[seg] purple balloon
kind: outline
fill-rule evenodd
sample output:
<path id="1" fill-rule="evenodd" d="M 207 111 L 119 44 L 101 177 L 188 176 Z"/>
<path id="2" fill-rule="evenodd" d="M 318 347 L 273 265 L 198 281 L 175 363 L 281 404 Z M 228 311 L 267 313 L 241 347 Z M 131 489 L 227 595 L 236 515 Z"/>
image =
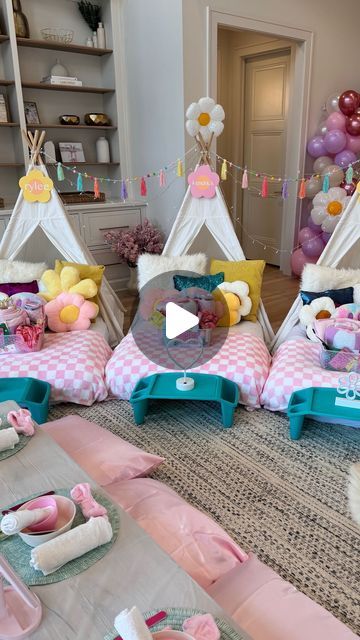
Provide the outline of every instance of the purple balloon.
<path id="1" fill-rule="evenodd" d="M 307 257 L 314 258 L 318 258 L 321 254 L 324 248 L 324 243 L 321 235 L 317 236 L 316 235 L 302 244 L 302 248 L 304 253 Z"/>
<path id="2" fill-rule="evenodd" d="M 292 270 L 295 275 L 300 276 L 302 272 L 303 268 L 306 263 L 310 263 L 314 264 L 317 262 L 317 258 L 307 257 L 304 253 L 300 247 L 292 253 L 291 258 L 291 266 Z"/>
<path id="3" fill-rule="evenodd" d="M 344 149 L 344 150 L 338 153 L 335 157 L 334 163 L 346 169 L 349 165 L 355 162 L 357 158 L 356 154 L 352 151 L 348 149 Z"/>
<path id="4" fill-rule="evenodd" d="M 315 232 L 310 229 L 310 228 L 306 226 L 299 231 L 298 239 L 298 243 L 303 245 L 306 242 L 312 239 L 316 236 Z"/>
<path id="5" fill-rule="evenodd" d="M 317 136 L 313 137 L 308 141 L 307 148 L 308 153 L 314 158 L 318 158 L 318 157 L 327 155 L 327 151 L 324 144 L 324 140 L 325 139 L 320 136 Z"/>
<path id="6" fill-rule="evenodd" d="M 328 131 L 324 138 L 324 145 L 327 152 L 332 154 L 336 154 L 345 149 L 347 140 L 346 135 L 344 132 L 338 129 L 333 129 L 335 130 Z"/>
<path id="7" fill-rule="evenodd" d="M 313 220 L 311 216 L 312 215 L 309 215 L 307 221 L 307 227 L 308 227 L 314 232 L 318 234 L 320 232 L 321 226 L 322 225 L 317 225 Z M 312 207 L 311 208 L 313 207 L 312 203 L 311 202 Z"/>
<path id="8" fill-rule="evenodd" d="M 332 234 L 327 232 L 323 232 L 321 238 L 322 236 L 322 239 L 325 245 L 327 244 Z"/>

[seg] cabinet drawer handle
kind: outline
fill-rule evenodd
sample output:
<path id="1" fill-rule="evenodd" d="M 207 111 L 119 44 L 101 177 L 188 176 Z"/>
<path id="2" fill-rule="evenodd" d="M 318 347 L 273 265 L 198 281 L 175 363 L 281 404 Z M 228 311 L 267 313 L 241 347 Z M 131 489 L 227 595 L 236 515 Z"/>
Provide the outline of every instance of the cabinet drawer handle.
<path id="1" fill-rule="evenodd" d="M 99 231 L 110 231 L 116 229 L 126 229 L 130 228 L 129 225 L 126 225 L 122 226 L 117 226 L 113 227 L 99 228 Z"/>

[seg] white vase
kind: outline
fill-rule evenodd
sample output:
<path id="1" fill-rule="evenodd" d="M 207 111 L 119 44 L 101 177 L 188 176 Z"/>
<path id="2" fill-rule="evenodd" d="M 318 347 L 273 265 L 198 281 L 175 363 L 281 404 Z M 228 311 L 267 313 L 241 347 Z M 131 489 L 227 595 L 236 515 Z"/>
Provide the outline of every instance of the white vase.
<path id="1" fill-rule="evenodd" d="M 50 75 L 55 76 L 69 76 L 67 68 L 63 65 L 62 66 L 61 62 L 59 58 L 56 59 L 56 64 L 52 67 L 50 71 Z"/>
<path id="2" fill-rule="evenodd" d="M 96 148 L 97 162 L 102 163 L 106 163 L 110 162 L 110 156 L 109 143 L 107 139 L 103 136 L 102 136 L 97 139 L 96 144 Z"/>
<path id="3" fill-rule="evenodd" d="M 127 288 L 129 291 L 136 292 L 138 291 L 138 271 L 137 267 L 130 267 L 130 276 L 127 284 Z"/>
<path id="4" fill-rule="evenodd" d="M 98 24 L 97 33 L 97 37 L 98 47 L 104 49 L 106 48 L 105 31 L 102 23 L 100 21 Z"/>

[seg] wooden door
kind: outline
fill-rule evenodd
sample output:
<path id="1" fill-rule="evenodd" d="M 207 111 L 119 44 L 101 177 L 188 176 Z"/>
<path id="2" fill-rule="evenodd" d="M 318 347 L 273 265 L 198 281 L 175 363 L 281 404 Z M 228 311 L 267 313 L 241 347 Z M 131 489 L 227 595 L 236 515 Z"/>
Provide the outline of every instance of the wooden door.
<path id="1" fill-rule="evenodd" d="M 248 59 L 245 64 L 245 81 L 244 104 L 245 108 L 244 127 L 244 165 L 260 173 L 263 172 L 278 176 L 283 176 L 285 168 L 286 125 L 287 116 L 290 56 L 290 52 L 273 52 Z M 281 238 L 283 202 L 281 198 L 281 183 L 268 179 L 269 195 L 266 199 L 261 197 L 262 178 L 249 174 L 249 189 L 243 191 L 242 223 L 242 245 L 246 256 L 250 259 L 264 258 L 269 264 L 280 265 L 280 256 L 277 252 L 263 246 L 281 248 Z"/>

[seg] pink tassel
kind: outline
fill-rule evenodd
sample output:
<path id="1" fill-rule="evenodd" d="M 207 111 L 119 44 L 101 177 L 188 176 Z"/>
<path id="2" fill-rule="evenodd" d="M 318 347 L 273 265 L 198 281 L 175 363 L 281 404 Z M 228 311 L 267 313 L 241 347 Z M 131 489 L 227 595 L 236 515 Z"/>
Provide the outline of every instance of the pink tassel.
<path id="1" fill-rule="evenodd" d="M 243 174 L 242 181 L 242 189 L 247 189 L 248 187 L 248 176 L 247 169 L 245 169 Z"/>
<path id="2" fill-rule="evenodd" d="M 159 186 L 162 187 L 160 188 L 165 187 L 166 182 L 166 178 L 165 173 L 163 169 L 161 169 L 159 175 Z"/>
<path id="3" fill-rule="evenodd" d="M 267 176 L 264 176 L 262 184 L 261 192 L 261 196 L 262 198 L 266 198 L 268 195 L 268 181 Z"/>
<path id="4" fill-rule="evenodd" d="M 146 181 L 144 177 L 141 178 L 140 190 L 140 194 L 145 197 L 147 194 L 147 188 Z"/>
<path id="5" fill-rule="evenodd" d="M 98 178 L 94 178 L 94 197 L 95 199 L 99 199 L 100 198 L 100 194 Z"/>
<path id="6" fill-rule="evenodd" d="M 301 181 L 299 190 L 298 197 L 300 199 L 304 199 L 306 196 L 305 181 L 304 177 Z"/>

